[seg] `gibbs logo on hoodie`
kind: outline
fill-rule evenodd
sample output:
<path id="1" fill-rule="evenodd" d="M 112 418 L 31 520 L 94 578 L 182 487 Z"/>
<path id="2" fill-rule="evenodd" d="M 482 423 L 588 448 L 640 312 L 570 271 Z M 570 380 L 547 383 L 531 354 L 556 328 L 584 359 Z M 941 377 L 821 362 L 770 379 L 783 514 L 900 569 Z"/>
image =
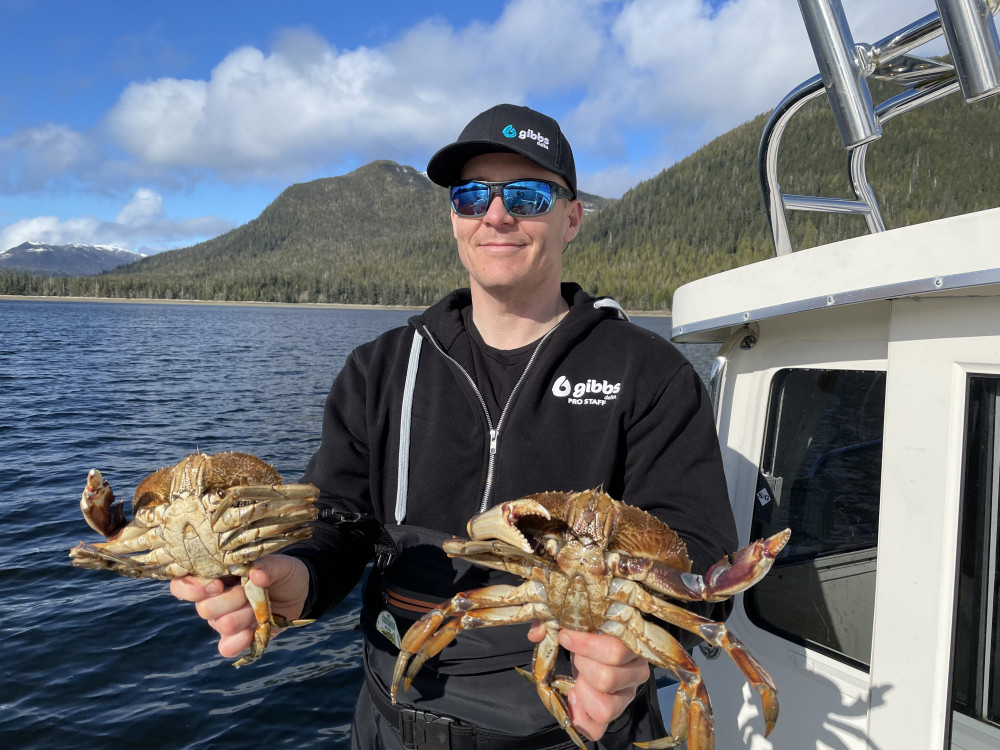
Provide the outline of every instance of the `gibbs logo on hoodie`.
<path id="1" fill-rule="evenodd" d="M 565 398 L 568 404 L 576 406 L 606 406 L 616 399 L 621 389 L 621 383 L 610 383 L 606 380 L 588 379 L 575 382 L 561 374 L 555 381 L 551 389 L 551 393 L 558 398 Z"/>

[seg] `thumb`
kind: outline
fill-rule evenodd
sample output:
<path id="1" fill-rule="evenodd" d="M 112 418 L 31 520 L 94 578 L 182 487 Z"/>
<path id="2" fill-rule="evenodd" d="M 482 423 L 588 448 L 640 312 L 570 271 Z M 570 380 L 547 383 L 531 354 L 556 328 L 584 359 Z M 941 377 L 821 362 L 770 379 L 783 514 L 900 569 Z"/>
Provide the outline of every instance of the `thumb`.
<path id="1" fill-rule="evenodd" d="M 250 573 L 250 580 L 258 586 L 266 588 L 276 584 L 280 585 L 287 579 L 294 577 L 298 571 L 300 566 L 304 567 L 299 559 L 287 555 L 273 554 L 264 556 L 253 563 Z"/>
<path id="2" fill-rule="evenodd" d="M 542 620 L 536 619 L 532 621 L 528 634 L 528 639 L 532 642 L 537 643 L 543 640 L 547 634 L 547 630 L 545 624 Z"/>
<path id="3" fill-rule="evenodd" d="M 276 554 L 265 556 L 254 563 L 249 575 L 251 582 L 267 590 L 273 612 L 291 620 L 300 618 L 308 597 L 310 586 L 310 573 L 305 563 L 298 558 L 286 555 Z"/>

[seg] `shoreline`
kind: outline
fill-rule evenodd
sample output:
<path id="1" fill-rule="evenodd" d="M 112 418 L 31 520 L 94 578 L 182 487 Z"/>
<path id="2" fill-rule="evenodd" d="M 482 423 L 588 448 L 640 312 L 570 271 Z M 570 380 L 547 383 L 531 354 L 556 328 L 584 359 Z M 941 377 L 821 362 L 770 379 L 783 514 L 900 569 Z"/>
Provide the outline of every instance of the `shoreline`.
<path id="1" fill-rule="evenodd" d="M 369 310 L 424 310 L 421 306 L 357 304 L 339 303 L 294 303 L 220 300 L 189 300 L 167 299 L 87 297 L 50 295 L 18 295 L 0 294 L 0 300 L 19 301 L 95 302 L 100 303 L 189 305 L 212 306 L 241 306 L 299 308 L 319 308 Z"/>
<path id="2" fill-rule="evenodd" d="M 360 310 L 398 310 L 421 311 L 427 308 L 423 306 L 335 303 L 314 303 L 310 302 L 298 303 L 239 301 L 156 299 L 89 297 L 45 295 L 18 295 L 0 294 L 0 300 L 19 301 L 94 302 L 98 303 L 199 305 L 296 308 Z M 672 317 L 672 312 L 668 310 L 643 311 L 639 310 L 627 310 L 628 316 L 649 317 Z"/>

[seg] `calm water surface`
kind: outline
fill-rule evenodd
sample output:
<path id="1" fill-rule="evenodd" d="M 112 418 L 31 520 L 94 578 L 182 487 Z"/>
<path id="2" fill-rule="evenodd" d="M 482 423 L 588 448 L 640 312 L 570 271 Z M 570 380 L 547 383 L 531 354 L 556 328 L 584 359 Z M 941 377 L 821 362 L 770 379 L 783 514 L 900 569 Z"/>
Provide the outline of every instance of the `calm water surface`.
<path id="1" fill-rule="evenodd" d="M 355 595 L 312 626 L 280 635 L 258 663 L 236 670 L 217 654 L 214 635 L 187 604 L 172 599 L 165 582 L 133 579 L 70 567 L 67 552 L 80 541 L 98 541 L 80 515 L 78 502 L 89 468 L 99 467 L 122 498 L 147 474 L 192 452 L 246 451 L 267 459 L 291 482 L 297 479 L 318 443 L 324 400 L 331 383 L 352 348 L 407 320 L 413 312 L 314 308 L 0 300 L 0 647 L 5 675 L 0 687 L 0 748 L 146 748 L 347 747 L 352 710 L 361 678 L 359 638 L 354 630 L 359 603 Z M 715 349 L 710 345 L 681 347 L 705 378 Z M 633 320 L 667 337 L 671 319 L 650 317 Z"/>

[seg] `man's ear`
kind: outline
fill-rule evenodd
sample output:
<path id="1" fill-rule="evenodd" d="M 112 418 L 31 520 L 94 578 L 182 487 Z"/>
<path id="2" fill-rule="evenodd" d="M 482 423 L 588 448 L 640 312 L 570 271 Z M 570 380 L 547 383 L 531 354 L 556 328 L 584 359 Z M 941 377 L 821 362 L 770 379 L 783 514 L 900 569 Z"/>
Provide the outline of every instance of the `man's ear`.
<path id="1" fill-rule="evenodd" d="M 569 203 L 569 209 L 567 213 L 567 219 L 568 223 L 564 244 L 568 244 L 576 237 L 580 229 L 583 215 L 583 208 L 582 203 L 579 199 L 575 199 Z"/>

